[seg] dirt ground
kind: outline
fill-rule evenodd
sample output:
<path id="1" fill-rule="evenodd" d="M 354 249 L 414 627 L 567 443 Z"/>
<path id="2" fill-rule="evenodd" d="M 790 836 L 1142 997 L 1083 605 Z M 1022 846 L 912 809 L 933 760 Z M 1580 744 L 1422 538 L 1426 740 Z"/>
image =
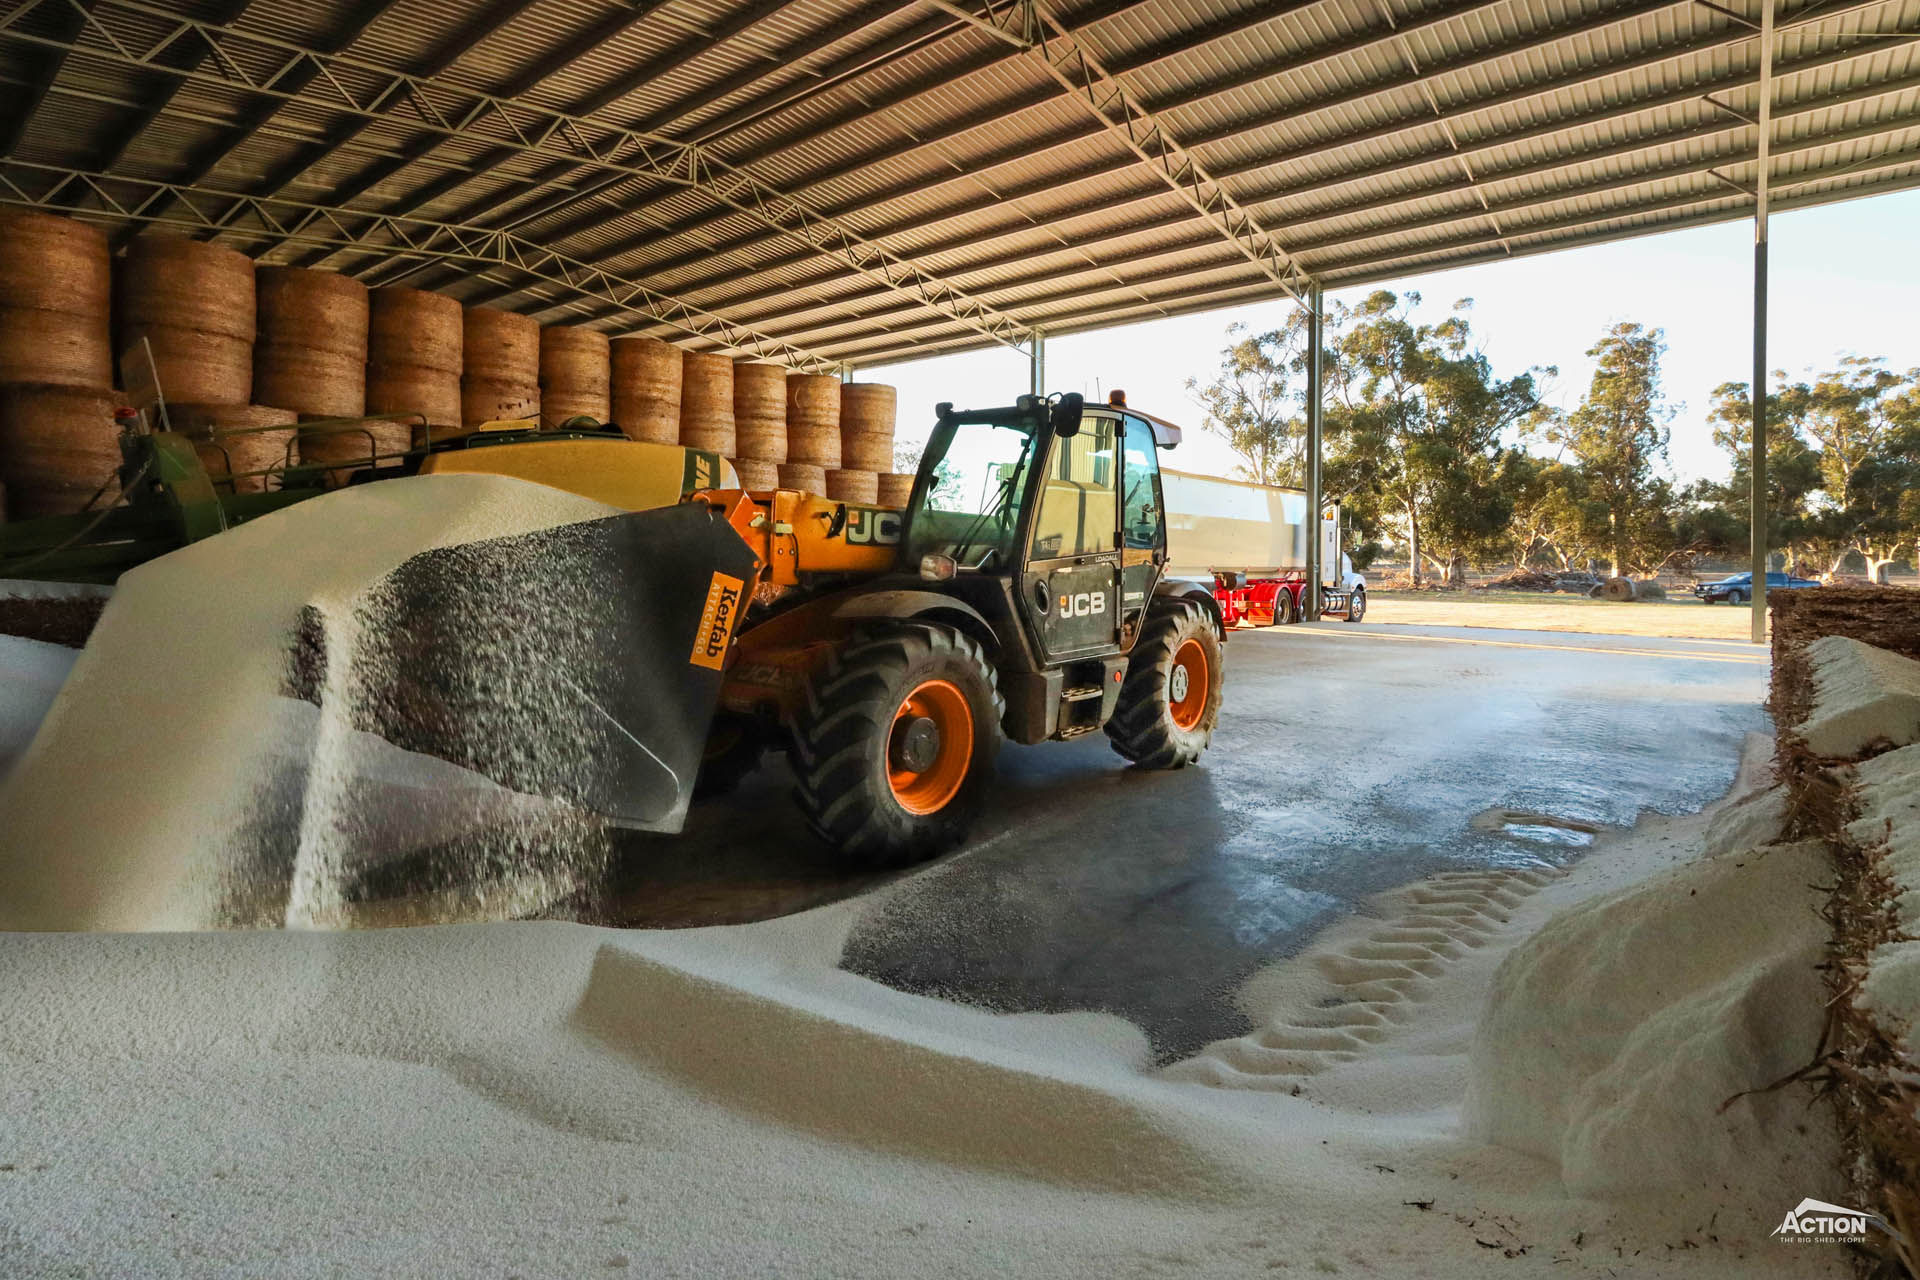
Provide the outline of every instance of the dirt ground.
<path id="1" fill-rule="evenodd" d="M 1744 642 L 1750 637 L 1751 617 L 1750 608 L 1703 603 L 1689 597 L 1671 597 L 1665 601 L 1614 603 L 1568 594 L 1486 591 L 1480 590 L 1403 592 L 1369 590 L 1367 617 L 1368 622 L 1421 625 L 1518 629 Z"/>

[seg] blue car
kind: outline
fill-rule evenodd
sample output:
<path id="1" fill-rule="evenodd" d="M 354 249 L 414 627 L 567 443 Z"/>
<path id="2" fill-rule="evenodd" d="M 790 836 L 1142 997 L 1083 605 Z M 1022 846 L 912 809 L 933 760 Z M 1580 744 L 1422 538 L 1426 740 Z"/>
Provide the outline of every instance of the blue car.
<path id="1" fill-rule="evenodd" d="M 1744 604 L 1752 598 L 1752 574 L 1748 572 L 1730 576 L 1714 582 L 1696 584 L 1692 590 L 1696 596 L 1709 603 L 1723 601 L 1732 604 Z M 1813 588 L 1822 585 L 1815 580 L 1792 576 L 1783 572 L 1769 572 L 1766 576 L 1766 589 L 1770 592 L 1787 589 Z"/>

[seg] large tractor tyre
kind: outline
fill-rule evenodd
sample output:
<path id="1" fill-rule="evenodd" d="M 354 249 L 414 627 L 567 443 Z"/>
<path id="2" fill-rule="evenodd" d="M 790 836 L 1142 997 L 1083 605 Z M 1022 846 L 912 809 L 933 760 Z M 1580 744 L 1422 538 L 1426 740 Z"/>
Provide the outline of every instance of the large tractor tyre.
<path id="1" fill-rule="evenodd" d="M 815 833 L 859 865 L 872 868 L 901 866 L 936 856 L 963 841 L 991 782 L 1004 706 L 994 670 L 977 642 L 943 625 L 897 623 L 863 631 L 843 642 L 809 686 L 807 701 L 793 728 L 790 756 L 796 779 L 795 797 Z"/>
<path id="2" fill-rule="evenodd" d="M 1177 769 L 1196 761 L 1206 748 L 1218 718 L 1224 680 L 1223 652 L 1218 632 L 1201 605 L 1188 599 L 1154 606 L 1132 652 L 1117 707 L 1104 728 L 1116 751 L 1131 762 L 1149 769 Z"/>
<path id="3" fill-rule="evenodd" d="M 1349 607 L 1344 616 L 1346 621 L 1350 623 L 1358 623 L 1364 619 L 1367 605 L 1365 588 L 1357 588 L 1351 593 Z"/>
<path id="4" fill-rule="evenodd" d="M 753 717 L 722 711 L 716 718 L 709 732 L 694 790 L 694 799 L 701 800 L 730 793 L 759 766 L 769 738 L 767 728 Z"/>

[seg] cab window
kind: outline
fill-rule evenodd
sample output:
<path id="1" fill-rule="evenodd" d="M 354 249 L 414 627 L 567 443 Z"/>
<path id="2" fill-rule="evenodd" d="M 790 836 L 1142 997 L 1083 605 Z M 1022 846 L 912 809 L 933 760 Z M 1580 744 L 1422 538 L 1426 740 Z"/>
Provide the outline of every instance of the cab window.
<path id="1" fill-rule="evenodd" d="M 1123 494 L 1121 523 L 1124 547 L 1136 550 L 1156 550 L 1165 543 L 1156 444 L 1151 426 L 1143 420 L 1129 417 L 1123 420 Z"/>
<path id="2" fill-rule="evenodd" d="M 1032 541 L 1032 558 L 1048 559 L 1114 551 L 1118 546 L 1118 493 L 1117 421 L 1110 416 L 1088 413 L 1076 435 L 1058 440 L 1041 492 Z"/>

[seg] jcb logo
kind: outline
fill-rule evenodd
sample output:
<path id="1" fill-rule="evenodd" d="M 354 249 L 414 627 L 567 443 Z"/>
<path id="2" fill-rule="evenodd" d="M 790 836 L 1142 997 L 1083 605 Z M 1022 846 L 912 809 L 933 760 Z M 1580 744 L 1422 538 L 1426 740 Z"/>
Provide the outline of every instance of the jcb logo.
<path id="1" fill-rule="evenodd" d="M 703 609 L 702 617 L 690 658 L 692 664 L 715 670 L 721 670 L 745 585 L 741 579 L 716 572 L 712 578 Z"/>
<path id="2" fill-rule="evenodd" d="M 1070 618 L 1100 615 L 1107 613 L 1107 600 L 1104 592 L 1071 594 L 1059 596 L 1059 608 L 1061 616 Z"/>
<path id="3" fill-rule="evenodd" d="M 899 542 L 901 533 L 901 514 L 895 511 L 851 506 L 847 507 L 846 539 L 850 544 L 873 545 L 894 545 Z"/>

